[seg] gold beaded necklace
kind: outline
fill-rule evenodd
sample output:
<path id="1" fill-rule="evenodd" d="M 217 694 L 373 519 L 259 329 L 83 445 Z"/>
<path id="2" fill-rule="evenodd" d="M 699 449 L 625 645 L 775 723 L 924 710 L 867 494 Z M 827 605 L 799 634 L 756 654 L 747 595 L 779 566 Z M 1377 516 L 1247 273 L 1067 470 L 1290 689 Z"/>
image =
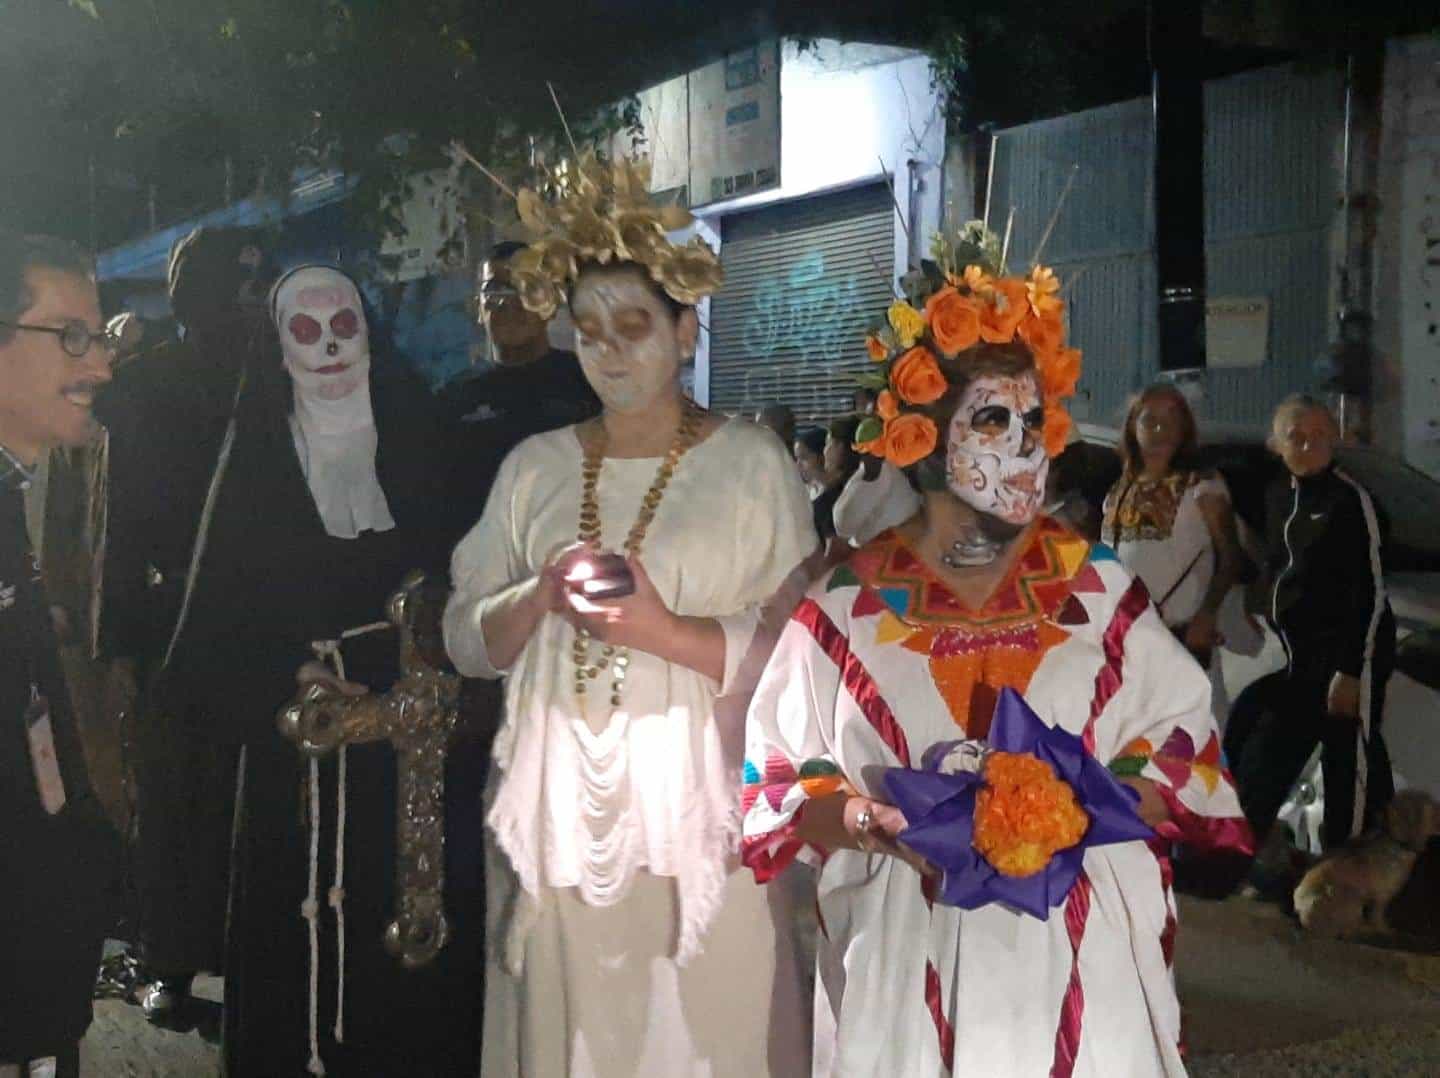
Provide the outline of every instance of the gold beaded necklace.
<path id="1" fill-rule="evenodd" d="M 640 510 L 622 547 L 626 556 L 633 559 L 638 556 L 646 534 L 681 457 L 693 444 L 704 413 L 687 399 L 682 406 L 682 414 L 675 438 L 642 501 Z M 590 662 L 591 634 L 581 628 L 576 633 L 572 647 L 576 694 L 583 705 L 588 681 L 596 679 L 609 668 L 612 672 L 610 701 L 612 708 L 620 706 L 630 660 L 629 649 L 608 644 L 602 646 L 598 662 Z M 597 493 L 599 477 L 603 462 L 606 439 L 602 422 L 598 434 L 584 450 L 582 465 L 582 491 L 578 532 L 578 541 L 593 550 L 601 550 L 601 523 Z"/>

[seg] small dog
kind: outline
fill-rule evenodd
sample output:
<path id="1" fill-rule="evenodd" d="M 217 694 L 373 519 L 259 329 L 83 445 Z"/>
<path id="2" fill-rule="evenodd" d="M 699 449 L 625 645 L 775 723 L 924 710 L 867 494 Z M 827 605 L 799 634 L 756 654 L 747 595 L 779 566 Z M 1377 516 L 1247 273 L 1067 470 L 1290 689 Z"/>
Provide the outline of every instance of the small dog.
<path id="1" fill-rule="evenodd" d="M 1364 933 L 1389 934 L 1386 909 L 1408 881 L 1419 855 L 1432 836 L 1440 835 L 1440 806 L 1420 790 L 1400 791 L 1387 809 L 1384 833 L 1363 837 L 1317 863 L 1305 874 L 1292 897 L 1302 927 L 1318 935 L 1335 938 L 1349 938 Z"/>

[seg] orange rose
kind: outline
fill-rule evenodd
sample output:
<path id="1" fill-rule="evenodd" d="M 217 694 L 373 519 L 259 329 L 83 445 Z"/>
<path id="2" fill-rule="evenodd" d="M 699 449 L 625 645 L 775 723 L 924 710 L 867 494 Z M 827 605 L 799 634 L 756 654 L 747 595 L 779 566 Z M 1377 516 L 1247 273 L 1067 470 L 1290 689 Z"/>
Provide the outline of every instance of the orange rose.
<path id="1" fill-rule="evenodd" d="M 884 390 L 879 393 L 876 401 L 875 414 L 881 419 L 887 422 L 894 419 L 899 413 L 899 407 L 894 394 L 888 390 Z"/>
<path id="2" fill-rule="evenodd" d="M 1037 358 L 1037 363 L 1042 355 L 1053 353 L 1062 347 L 1064 342 L 1064 327 L 1057 310 L 1054 314 L 1038 315 L 1032 312 L 1026 315 L 1017 328 L 1017 333 Z"/>
<path id="3" fill-rule="evenodd" d="M 886 359 L 888 354 L 888 350 L 884 344 L 877 336 L 871 334 L 866 336 L 866 343 L 867 353 L 870 359 L 875 362 L 880 362 Z"/>
<path id="4" fill-rule="evenodd" d="M 903 413 L 886 423 L 884 435 L 884 456 L 893 464 L 903 469 L 929 456 L 934 450 L 938 441 L 938 432 L 934 423 L 929 417 L 916 413 Z"/>
<path id="5" fill-rule="evenodd" d="M 945 287 L 930 296 L 925 303 L 925 311 L 935 343 L 946 357 L 952 357 L 960 352 L 973 346 L 979 339 L 980 327 L 980 313 L 978 305 L 973 301 L 961 296 L 954 287 Z"/>
<path id="6" fill-rule="evenodd" d="M 853 447 L 857 452 L 878 457 L 885 457 L 885 445 L 883 436 L 863 442 L 856 442 Z"/>
<path id="7" fill-rule="evenodd" d="M 907 403 L 919 405 L 931 403 L 943 396 L 949 386 L 932 352 L 924 346 L 915 346 L 896 360 L 890 371 L 890 383 L 899 398 Z"/>
<path id="8" fill-rule="evenodd" d="M 1062 348 L 1056 351 L 1037 358 L 1037 365 L 1045 398 L 1057 400 L 1074 394 L 1081 368 L 1081 351 L 1073 348 Z"/>
<path id="9" fill-rule="evenodd" d="M 987 304 L 981 308 L 980 327 L 980 338 L 989 343 L 1008 343 L 1013 340 L 1017 328 L 1030 309 L 1027 285 L 1022 279 L 1008 277 L 996 279 L 993 283 L 995 291 L 993 302 Z"/>
<path id="10" fill-rule="evenodd" d="M 1073 422 L 1068 412 L 1056 398 L 1046 399 L 1044 407 L 1045 416 L 1043 430 L 1045 449 L 1048 456 L 1054 458 L 1060 455 L 1066 447 Z"/>

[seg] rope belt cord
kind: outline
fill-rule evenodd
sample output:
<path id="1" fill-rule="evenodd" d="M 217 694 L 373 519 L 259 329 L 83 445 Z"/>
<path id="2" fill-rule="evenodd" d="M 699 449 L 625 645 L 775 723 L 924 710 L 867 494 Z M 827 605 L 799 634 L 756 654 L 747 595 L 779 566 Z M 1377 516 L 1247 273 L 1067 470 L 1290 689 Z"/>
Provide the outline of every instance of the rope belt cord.
<path id="1" fill-rule="evenodd" d="M 320 817 L 319 762 L 312 758 L 309 764 L 310 837 L 307 896 L 301 906 L 301 912 L 308 924 L 310 953 L 309 996 L 309 1025 L 310 1059 L 306 1068 L 311 1075 L 323 1076 L 326 1072 L 319 1053 L 319 955 L 318 896 Z M 348 763 L 346 746 L 342 743 L 337 754 L 336 835 L 333 882 L 327 892 L 328 904 L 334 912 L 336 921 L 337 982 L 336 1016 L 333 1031 L 335 1042 L 344 1041 L 345 955 L 346 935 L 344 913 L 344 848 L 346 828 Z M 328 664 L 342 681 L 347 679 L 341 647 L 344 641 L 394 627 L 389 621 L 380 621 L 346 630 L 337 639 L 312 642 L 311 648 L 318 659 Z"/>

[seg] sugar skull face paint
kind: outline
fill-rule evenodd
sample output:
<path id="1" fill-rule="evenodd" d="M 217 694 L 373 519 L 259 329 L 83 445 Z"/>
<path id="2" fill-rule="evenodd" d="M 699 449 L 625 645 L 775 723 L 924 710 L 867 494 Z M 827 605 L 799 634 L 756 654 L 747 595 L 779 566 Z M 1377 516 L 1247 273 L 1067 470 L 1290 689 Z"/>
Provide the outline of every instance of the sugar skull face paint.
<path id="1" fill-rule="evenodd" d="M 351 279 L 333 268 L 316 266 L 304 268 L 284 279 L 274 299 L 273 310 L 285 365 L 300 395 L 327 401 L 339 400 L 352 394 L 367 378 L 370 361 L 368 332 L 358 291 Z"/>
<path id="2" fill-rule="evenodd" d="M 685 311 L 677 318 L 641 276 L 642 272 L 600 272 L 583 274 L 573 294 L 572 313 L 576 327 L 577 353 L 583 372 L 607 411 L 624 414 L 645 410 L 676 382 L 683 357 L 693 351 L 697 326 L 693 312 Z"/>
<path id="3" fill-rule="evenodd" d="M 1019 376 L 983 375 L 969 383 L 949 425 L 947 440 L 947 485 L 954 495 L 981 513 L 1017 526 L 1031 522 L 1043 504 L 1049 464 L 1043 440 L 1044 410 L 1034 375 L 1024 374 Z"/>

